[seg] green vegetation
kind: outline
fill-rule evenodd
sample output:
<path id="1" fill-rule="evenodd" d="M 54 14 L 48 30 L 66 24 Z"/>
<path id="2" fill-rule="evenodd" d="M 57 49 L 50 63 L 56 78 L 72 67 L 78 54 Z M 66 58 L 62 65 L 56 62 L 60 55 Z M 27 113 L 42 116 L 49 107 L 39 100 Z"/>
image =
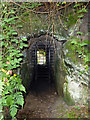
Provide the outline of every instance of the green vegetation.
<path id="1" fill-rule="evenodd" d="M 22 55 L 21 49 L 22 51 L 23 47 L 27 47 L 28 45 L 23 42 L 28 40 L 24 38 L 22 39 L 18 39 L 14 37 L 18 35 L 18 33 L 17 28 L 20 27 L 20 23 L 18 27 L 18 25 L 15 24 L 17 24 L 19 20 L 18 20 L 19 18 L 15 15 L 15 11 L 13 10 L 9 4 L 10 3 L 3 3 L 5 4 L 1 4 L 1 8 L 2 12 L 1 19 L 0 23 L 2 31 L 1 32 L 0 39 L 2 40 L 1 42 L 2 52 L 0 56 L 0 60 L 1 66 L 0 72 L 2 75 L 2 81 L 0 85 L 1 87 L 2 85 L 2 94 L 1 92 L 2 100 L 0 101 L 0 105 L 5 109 L 9 108 L 10 110 L 10 115 L 14 118 L 15 114 L 16 115 L 19 105 L 23 107 L 24 102 L 23 93 L 21 92 L 26 92 L 24 86 L 22 85 L 22 81 L 20 77 L 21 76 L 17 74 L 17 68 L 20 67 L 22 59 L 23 53 Z"/>
<path id="2" fill-rule="evenodd" d="M 25 91 L 25 87 L 22 84 L 22 79 L 21 81 L 20 75 L 17 74 L 17 69 L 21 66 L 23 53 L 22 55 L 22 50 L 28 46 L 28 45 L 24 43 L 28 40 L 25 38 L 22 39 L 18 38 L 19 34 L 20 34 L 19 31 L 23 26 L 24 22 L 26 22 L 29 20 L 31 28 L 30 28 L 33 33 L 32 27 L 33 28 L 32 24 L 34 25 L 32 22 L 32 17 L 34 12 L 34 14 L 38 13 L 49 14 L 49 16 L 47 19 L 47 25 L 48 25 L 45 29 L 47 28 L 48 32 L 50 30 L 52 30 L 52 33 L 55 33 L 56 27 L 54 23 L 55 19 L 53 14 L 52 14 L 48 10 L 50 6 L 47 5 L 47 9 L 42 8 L 45 11 L 41 12 L 39 7 L 44 6 L 45 6 L 44 3 L 35 3 L 29 2 L 31 3 L 25 2 L 18 3 L 12 2 L 3 2 L 0 4 L 1 12 L 2 10 L 1 15 L 0 21 L 1 29 L 0 41 L 1 39 L 1 48 L 2 54 L 1 52 L 0 59 L 1 67 L 0 72 L 2 75 L 2 81 L 0 81 L 0 90 L 2 90 L 1 96 L 2 100 L 0 100 L 0 105 L 2 104 L 3 111 L 6 107 L 9 109 L 11 117 L 14 118 L 17 112 L 17 110 L 19 107 L 19 105 L 23 107 L 24 102 L 23 93 L 23 92 L 27 92 Z M 74 25 L 81 19 L 83 18 L 85 13 L 87 13 L 86 5 L 88 4 L 84 3 L 74 3 L 73 8 L 74 11 L 67 13 L 66 12 L 65 15 L 66 16 L 59 16 L 59 19 L 60 23 L 66 31 L 72 27 Z M 78 54 L 78 57 L 83 59 L 85 66 L 86 64 L 86 69 L 88 69 L 87 65 L 90 60 L 88 56 L 90 55 L 87 50 L 88 40 L 83 40 L 79 37 L 84 36 L 84 33 L 80 31 L 77 31 L 77 37 L 73 36 L 70 36 L 70 44 L 73 51 L 75 51 L 75 54 Z M 63 8 L 66 9 L 68 5 L 69 7 L 68 3 L 64 2 L 55 3 L 57 4 L 57 7 L 53 9 L 55 10 L 53 11 L 58 11 L 55 9 L 61 8 L 61 11 Z M 36 19 L 37 29 L 37 32 L 40 27 L 41 23 L 40 23 L 39 19 Z M 71 113 L 67 116 L 74 116 L 74 113 Z M 50 9 L 52 10 L 53 6 L 52 4 Z M 38 20 L 40 24 L 38 26 L 37 22 Z M 27 18 L 28 18 L 27 21 L 25 21 L 26 19 Z M 62 10 L 63 14 L 65 13 L 63 11 Z M 66 17 L 67 15 L 67 19 L 66 21 Z"/>
<path id="3" fill-rule="evenodd" d="M 38 50 L 37 53 L 37 63 L 40 64 L 46 64 L 46 52 L 43 50 Z"/>
<path id="4" fill-rule="evenodd" d="M 79 118 L 77 119 L 84 118 L 88 118 L 88 108 L 85 106 L 84 105 L 82 106 L 78 105 L 80 106 L 77 105 L 73 107 L 72 108 L 67 114 L 68 117 L 66 118 L 73 118 L 71 119 L 75 118 Z"/>

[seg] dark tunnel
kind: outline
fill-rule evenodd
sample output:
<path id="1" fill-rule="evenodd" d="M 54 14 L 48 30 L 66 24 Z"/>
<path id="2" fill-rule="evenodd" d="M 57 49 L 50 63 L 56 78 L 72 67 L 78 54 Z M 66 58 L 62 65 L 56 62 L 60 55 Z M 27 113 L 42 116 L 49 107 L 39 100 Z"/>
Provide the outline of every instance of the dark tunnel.
<path id="1" fill-rule="evenodd" d="M 34 48 L 35 49 L 31 50 L 35 52 L 31 52 L 35 54 L 32 54 L 32 62 L 34 62 L 33 73 L 33 77 L 30 87 L 30 89 L 35 91 L 36 92 L 42 92 L 48 90 L 49 88 L 53 83 L 53 74 L 52 76 L 53 70 L 53 64 L 54 50 L 53 46 L 50 45 L 50 42 L 45 42 L 39 41 L 35 43 Z"/>
<path id="2" fill-rule="evenodd" d="M 31 91 L 37 92 L 38 93 L 43 92 L 50 89 L 55 89 L 55 90 L 59 95 L 63 96 L 63 87 L 65 74 L 62 68 L 63 68 L 62 63 L 62 44 L 61 42 L 55 41 L 55 39 L 48 35 L 41 35 L 41 36 L 33 38 L 30 38 L 28 39 L 29 47 L 23 51 L 24 59 L 23 58 L 23 63 L 21 67 L 21 72 L 22 84 L 25 86 L 27 94 Z"/>

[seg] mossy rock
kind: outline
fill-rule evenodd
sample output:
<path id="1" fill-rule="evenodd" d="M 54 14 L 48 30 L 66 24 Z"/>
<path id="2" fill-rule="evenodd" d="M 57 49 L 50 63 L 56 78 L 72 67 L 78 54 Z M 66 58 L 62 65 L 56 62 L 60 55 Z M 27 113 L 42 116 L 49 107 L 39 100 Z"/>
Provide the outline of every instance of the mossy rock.
<path id="1" fill-rule="evenodd" d="M 28 90 L 30 86 L 30 81 L 31 81 L 30 77 L 30 73 L 31 73 L 27 64 L 25 64 L 27 63 L 23 64 L 21 70 L 22 82 L 26 89 L 28 92 Z"/>
<path id="2" fill-rule="evenodd" d="M 75 46 L 71 44 L 71 40 L 68 41 L 64 44 L 63 51 L 65 55 L 65 58 L 67 58 L 72 62 L 76 64 L 78 64 L 79 58 L 78 58 L 76 53 L 75 50 Z"/>
<path id="3" fill-rule="evenodd" d="M 68 83 L 64 83 L 63 89 L 64 95 L 64 99 L 68 105 L 74 105 L 75 103 L 70 94 L 68 90 Z"/>

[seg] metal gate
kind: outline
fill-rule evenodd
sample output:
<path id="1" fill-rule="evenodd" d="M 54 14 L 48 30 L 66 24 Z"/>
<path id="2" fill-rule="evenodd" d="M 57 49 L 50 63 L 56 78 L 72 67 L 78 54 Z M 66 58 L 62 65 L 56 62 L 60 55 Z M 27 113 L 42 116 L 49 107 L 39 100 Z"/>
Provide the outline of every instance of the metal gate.
<path id="1" fill-rule="evenodd" d="M 34 76 L 35 74 L 34 78 L 35 76 L 35 81 L 37 84 L 38 79 L 47 80 L 48 80 L 49 83 L 50 81 L 50 66 L 51 58 L 50 45 L 45 45 L 41 42 L 40 42 L 36 44 L 35 47 L 35 65 L 34 66 L 35 72 Z"/>

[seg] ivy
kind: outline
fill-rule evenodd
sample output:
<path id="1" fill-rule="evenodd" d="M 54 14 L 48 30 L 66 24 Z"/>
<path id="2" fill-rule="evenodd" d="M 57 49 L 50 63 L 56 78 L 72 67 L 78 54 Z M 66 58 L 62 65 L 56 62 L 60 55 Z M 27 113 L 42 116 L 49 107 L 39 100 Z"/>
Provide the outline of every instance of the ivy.
<path id="1" fill-rule="evenodd" d="M 85 35 L 83 32 L 79 31 L 76 32 L 77 36 L 70 36 L 71 42 L 72 49 L 73 48 L 75 49 L 73 49 L 80 59 L 81 57 L 84 63 L 84 65 L 87 65 L 90 61 L 89 56 L 90 56 L 88 52 L 88 47 L 87 47 L 90 43 L 89 44 L 88 40 L 82 39 L 84 40 L 81 39 L 83 35 L 84 37 Z M 88 12 L 86 8 L 85 9 L 86 5 L 85 7 L 84 3 L 76 3 L 74 6 L 75 10 L 78 6 L 79 9 L 76 11 L 77 18 L 78 16 L 77 21 L 80 25 L 82 23 L 80 22 L 82 18 L 83 16 L 84 18 L 84 13 L 87 13 Z M 70 20 L 69 21 L 70 23 Z M 87 71 L 87 68 L 86 69 Z"/>
<path id="2" fill-rule="evenodd" d="M 17 68 L 21 66 L 23 54 L 22 53 L 23 48 L 29 47 L 28 46 L 26 43 L 27 39 L 26 38 L 18 39 L 18 29 L 22 28 L 22 22 L 20 22 L 24 19 L 20 20 L 20 16 L 28 16 L 30 11 L 28 10 L 32 10 L 31 11 L 38 7 L 43 5 L 43 3 L 36 2 L 32 3 L 34 2 L 27 3 L 29 2 L 19 2 L 15 4 L 7 2 L 4 2 L 0 4 L 1 10 L 2 12 L 0 20 L 0 24 L 2 31 L 0 32 L 2 32 L 0 36 L 2 51 L 2 52 L 0 56 L 0 63 L 1 65 L 0 72 L 2 75 L 2 81 L 0 81 L 0 90 L 2 90 L 1 96 L 2 100 L 0 98 L 0 104 L 2 104 L 2 107 L 8 107 L 10 112 L 10 115 L 14 118 L 17 112 L 17 110 L 19 106 L 23 107 L 24 101 L 23 94 L 21 93 L 26 92 L 25 88 L 22 84 L 22 79 L 21 81 L 20 75 L 17 75 Z M 80 38 L 77 37 L 85 34 L 80 31 L 76 31 L 78 36 L 71 36 L 70 38 L 71 42 L 71 46 L 74 51 L 75 49 L 76 54 L 78 54 L 78 57 L 83 59 L 86 65 L 86 69 L 88 70 L 87 64 L 90 60 L 90 54 L 89 54 L 87 49 L 88 43 L 85 39 L 83 42 Z M 65 24 L 66 28 L 70 28 L 71 26 L 75 25 L 78 20 L 83 18 L 84 17 L 84 13 L 87 13 L 87 10 L 84 5 L 84 8 L 83 5 L 85 3 L 75 3 L 74 6 L 74 12 L 70 12 L 67 16 L 67 21 L 66 19 Z M 59 2 L 56 4 L 59 8 L 60 7 L 67 5 L 68 4 L 65 2 Z M 64 8 L 66 9 L 67 6 Z"/>
<path id="3" fill-rule="evenodd" d="M 1 53 L 0 59 L 1 67 L 0 72 L 2 75 L 2 81 L 0 81 L 0 88 L 2 88 L 2 93 L 0 93 L 2 97 L 2 100 L 0 101 L 0 105 L 1 103 L 3 108 L 5 106 L 9 108 L 10 114 L 12 117 L 13 118 L 14 118 L 17 112 L 17 110 L 20 104 L 23 108 L 24 100 L 22 92 L 26 92 L 25 88 L 22 84 L 22 79 L 21 81 L 20 75 L 17 75 L 17 68 L 21 66 L 22 57 L 23 55 L 21 51 L 22 51 L 22 48 L 29 46 L 23 42 L 28 40 L 24 38 L 19 40 L 18 38 L 17 40 L 18 32 L 15 28 L 19 28 L 23 27 L 19 24 L 18 26 L 17 23 L 20 23 L 17 16 L 16 17 L 15 11 L 11 10 L 14 8 L 10 7 L 10 2 L 9 4 L 5 3 L 2 3 L 1 10 L 3 11 L 2 14 L 1 21 L 3 22 L 0 22 L 2 30 L 2 34 L 0 36 L 2 51 L 2 55 Z M 5 7 L 2 6 L 4 5 Z"/>

